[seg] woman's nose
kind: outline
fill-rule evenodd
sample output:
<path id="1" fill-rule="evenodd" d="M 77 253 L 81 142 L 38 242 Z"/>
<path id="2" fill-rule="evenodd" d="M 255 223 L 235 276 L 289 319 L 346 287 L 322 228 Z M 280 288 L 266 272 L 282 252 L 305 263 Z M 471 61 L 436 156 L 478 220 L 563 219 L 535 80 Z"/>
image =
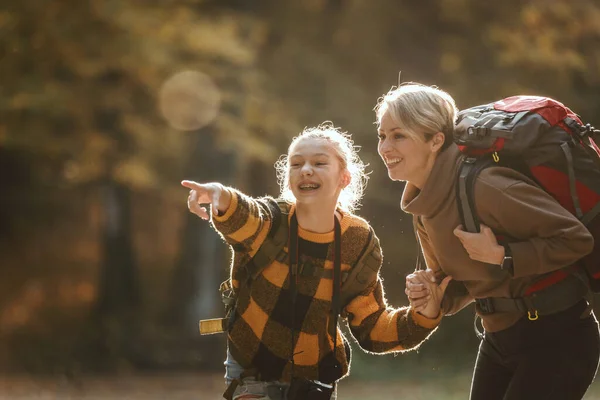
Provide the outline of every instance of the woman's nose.
<path id="1" fill-rule="evenodd" d="M 384 139 L 383 141 L 379 142 L 378 150 L 380 155 L 383 155 L 389 151 L 389 143 L 388 141 Z"/>

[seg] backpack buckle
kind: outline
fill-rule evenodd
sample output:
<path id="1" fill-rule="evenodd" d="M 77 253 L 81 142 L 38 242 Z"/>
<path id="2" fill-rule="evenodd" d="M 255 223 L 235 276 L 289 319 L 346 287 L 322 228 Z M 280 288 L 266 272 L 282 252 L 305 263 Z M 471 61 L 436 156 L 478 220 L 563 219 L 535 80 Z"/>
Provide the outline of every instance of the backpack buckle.
<path id="1" fill-rule="evenodd" d="M 597 134 L 600 134 L 600 130 L 597 129 L 589 123 L 588 123 L 583 127 L 585 130 L 585 134 L 588 136 L 593 136 Z"/>
<path id="2" fill-rule="evenodd" d="M 596 129 L 589 123 L 584 125 L 579 123 L 571 118 L 565 118 L 564 122 L 571 130 L 571 131 L 577 135 L 579 139 L 585 138 L 586 137 L 590 137 L 600 133 L 600 130 Z"/>
<path id="3" fill-rule="evenodd" d="M 534 310 L 534 312 L 533 316 L 531 311 L 527 311 L 528 317 L 528 318 L 530 321 L 534 321 L 538 319 L 539 318 L 538 311 L 539 310 Z"/>
<path id="4" fill-rule="evenodd" d="M 493 314 L 495 311 L 495 307 L 494 307 L 492 298 L 482 298 L 478 299 L 475 299 L 475 301 L 480 313 L 484 315 Z"/>
<path id="5" fill-rule="evenodd" d="M 490 135 L 490 129 L 484 126 L 469 126 L 467 129 L 467 134 L 470 138 L 474 137 L 479 139 Z"/>

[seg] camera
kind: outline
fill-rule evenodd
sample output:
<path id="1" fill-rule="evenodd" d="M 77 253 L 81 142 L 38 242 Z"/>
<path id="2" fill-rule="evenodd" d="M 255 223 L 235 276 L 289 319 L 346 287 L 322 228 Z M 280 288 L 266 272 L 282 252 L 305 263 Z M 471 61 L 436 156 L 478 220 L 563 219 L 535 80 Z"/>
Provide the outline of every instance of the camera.
<path id="1" fill-rule="evenodd" d="M 321 383 L 317 381 L 309 380 L 302 378 L 292 378 L 287 394 L 287 400 L 330 400 L 331 397 L 334 391 L 334 386 Z"/>

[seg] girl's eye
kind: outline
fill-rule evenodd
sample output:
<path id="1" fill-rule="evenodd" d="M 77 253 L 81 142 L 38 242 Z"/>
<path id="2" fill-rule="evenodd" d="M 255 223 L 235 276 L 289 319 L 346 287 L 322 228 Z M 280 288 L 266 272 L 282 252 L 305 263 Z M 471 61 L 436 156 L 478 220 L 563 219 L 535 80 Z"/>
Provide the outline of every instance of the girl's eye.
<path id="1" fill-rule="evenodd" d="M 316 165 L 319 166 L 323 166 L 328 164 L 325 162 L 317 162 Z"/>
<path id="2" fill-rule="evenodd" d="M 292 163 L 290 166 L 290 167 L 295 168 L 299 167 L 300 164 L 298 163 Z"/>
<path id="3" fill-rule="evenodd" d="M 379 141 L 383 141 L 385 139 L 385 135 L 381 134 L 379 134 L 378 137 Z"/>

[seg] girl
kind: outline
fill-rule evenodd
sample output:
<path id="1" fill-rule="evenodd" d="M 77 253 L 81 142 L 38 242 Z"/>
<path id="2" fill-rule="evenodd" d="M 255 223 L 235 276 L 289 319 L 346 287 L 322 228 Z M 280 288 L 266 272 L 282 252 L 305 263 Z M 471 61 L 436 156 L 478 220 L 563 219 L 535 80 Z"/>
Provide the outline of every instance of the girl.
<path id="1" fill-rule="evenodd" d="M 396 352 L 414 348 L 424 341 L 437 326 L 439 318 L 429 319 L 407 307 L 396 309 L 387 307 L 379 271 L 382 261 L 378 238 L 367 222 L 352 213 L 360 201 L 366 181 L 364 167 L 348 135 L 328 123 L 305 130 L 292 141 L 287 153 L 276 165 L 281 189 L 280 202 L 270 198 L 251 198 L 232 188 L 216 183 L 201 184 L 183 180 L 182 185 L 190 189 L 188 209 L 205 220 L 210 220 L 210 211 L 199 204 L 209 204 L 212 209 L 212 220 L 215 228 L 233 249 L 231 280 L 238 301 L 228 327 L 228 349 L 226 365 L 226 380 L 230 385 L 226 395 L 236 399 L 335 399 L 335 383 L 349 373 L 350 348 L 337 326 L 337 309 L 347 316 L 352 334 L 363 349 L 377 353 Z M 252 279 L 246 271 L 253 257 L 282 219 L 289 224 L 289 233 L 283 256 L 279 256 Z M 341 292 L 350 287 L 361 288 L 348 295 L 341 296 L 334 286 L 337 268 L 341 269 Z"/>

